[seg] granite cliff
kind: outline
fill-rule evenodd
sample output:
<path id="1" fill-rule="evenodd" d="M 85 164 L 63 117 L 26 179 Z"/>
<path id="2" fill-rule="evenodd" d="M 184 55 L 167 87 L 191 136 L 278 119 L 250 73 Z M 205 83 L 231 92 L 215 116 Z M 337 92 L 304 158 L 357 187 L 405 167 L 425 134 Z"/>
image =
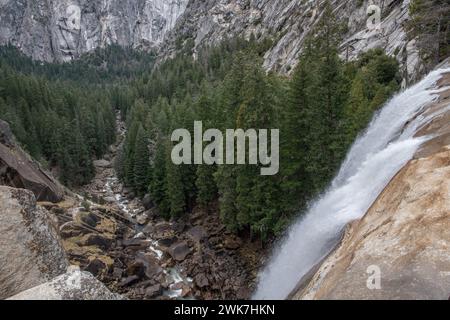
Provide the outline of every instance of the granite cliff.
<path id="1" fill-rule="evenodd" d="M 137 0 L 128 1 L 108 0 L 99 1 L 71 0 L 58 1 L 44 0 L 35 1 L 27 0 L 16 1 L 2 0 L 0 4 L 0 44 L 11 43 L 36 60 L 53 61 L 69 61 L 97 48 L 113 44 L 140 49 L 159 49 L 162 59 L 176 54 L 183 43 L 192 46 L 194 55 L 199 47 L 220 42 L 227 37 L 240 36 L 247 38 L 254 36 L 258 39 L 271 38 L 274 45 L 265 53 L 264 64 L 266 69 L 289 74 L 295 65 L 306 37 L 321 15 L 324 1 L 270 0 Z M 344 1 L 331 1 L 336 13 L 347 27 L 341 50 L 342 57 L 353 59 L 360 53 L 375 47 L 382 47 L 388 54 L 396 56 L 403 68 L 404 78 L 416 80 L 422 69 L 414 39 L 409 39 L 406 34 L 405 23 L 409 18 L 409 0 L 388 0 L 362 1 L 348 0 Z M 368 11 L 373 3 L 377 7 Z"/>
<path id="2" fill-rule="evenodd" d="M 130 1 L 110 0 L 65 0 L 61 1 L 45 0 L 1 0 L 0 5 L 0 44 L 12 44 L 34 59 L 51 62 L 63 62 L 78 58 L 82 54 L 110 44 L 116 44 L 126 47 L 149 49 L 153 48 L 162 42 L 166 32 L 174 26 L 179 15 L 183 12 L 188 0 L 134 0 Z"/>

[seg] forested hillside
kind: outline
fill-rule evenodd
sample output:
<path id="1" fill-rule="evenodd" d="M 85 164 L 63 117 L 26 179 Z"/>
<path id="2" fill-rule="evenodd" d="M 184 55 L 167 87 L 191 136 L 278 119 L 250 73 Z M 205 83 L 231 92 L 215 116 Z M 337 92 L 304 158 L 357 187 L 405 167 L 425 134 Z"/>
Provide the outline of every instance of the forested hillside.
<path id="1" fill-rule="evenodd" d="M 114 91 L 119 95 L 116 99 L 126 118 L 129 131 L 117 165 L 121 178 L 141 196 L 148 192 L 157 205 L 162 216 L 175 219 L 199 206 L 208 209 L 218 199 L 222 220 L 231 231 L 248 230 L 264 239 L 283 230 L 292 217 L 315 195 L 321 192 L 336 172 L 348 148 L 360 130 L 366 126 L 372 115 L 399 87 L 398 66 L 396 60 L 388 57 L 380 50 L 369 51 L 354 62 L 346 63 L 338 57 L 338 47 L 342 28 L 329 7 L 303 52 L 299 66 L 290 79 L 267 73 L 261 68 L 263 49 L 272 42 L 259 43 L 253 40 L 231 39 L 216 47 L 203 49 L 196 60 L 184 53 L 159 65 L 151 75 L 135 82 L 124 92 Z M 194 120 L 202 120 L 205 127 L 221 129 L 279 128 L 281 132 L 281 173 L 272 177 L 259 176 L 259 167 L 250 165 L 196 166 L 175 166 L 170 159 L 171 148 L 170 135 L 174 129 L 185 128 L 193 131 Z"/>
<path id="2" fill-rule="evenodd" d="M 70 186 L 84 185 L 93 177 L 92 159 L 101 157 L 115 137 L 115 109 L 120 110 L 129 130 L 116 164 L 118 175 L 142 197 L 149 192 L 161 216 L 174 219 L 190 212 L 197 206 L 209 209 L 218 200 L 222 219 L 230 231 L 248 230 L 264 239 L 282 231 L 299 210 L 305 207 L 310 199 L 322 191 L 332 178 L 357 134 L 366 126 L 372 115 L 399 87 L 398 66 L 396 60 L 388 57 L 380 50 L 369 51 L 354 62 L 346 62 L 339 58 L 338 51 L 342 27 L 329 7 L 305 46 L 299 65 L 289 79 L 262 70 L 262 56 L 272 44 L 271 40 L 260 41 L 237 38 L 225 40 L 221 45 L 203 48 L 194 59 L 188 47 L 174 58 L 161 63 L 151 71 L 154 57 L 114 47 L 88 55 L 81 61 L 60 65 L 34 63 L 9 47 L 2 48 L 0 59 L 0 107 L 2 118 L 10 122 L 17 137 L 31 155 L 60 171 L 60 180 Z M 170 135 L 174 129 L 186 128 L 192 131 L 195 120 L 202 120 L 205 128 L 230 129 L 268 128 L 281 130 L 281 166 L 279 174 L 271 177 L 258 175 L 259 167 L 252 165 L 177 166 L 172 163 Z"/>

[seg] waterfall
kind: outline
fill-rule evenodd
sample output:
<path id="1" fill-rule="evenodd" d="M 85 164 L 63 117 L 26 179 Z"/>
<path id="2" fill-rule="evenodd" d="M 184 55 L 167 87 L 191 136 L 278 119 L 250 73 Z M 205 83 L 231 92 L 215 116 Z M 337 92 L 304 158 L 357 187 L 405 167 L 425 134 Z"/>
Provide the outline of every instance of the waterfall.
<path id="1" fill-rule="evenodd" d="M 367 130 L 359 136 L 351 148 L 339 172 L 327 191 L 312 203 L 309 208 L 289 230 L 286 236 L 274 250 L 273 256 L 259 277 L 259 282 L 254 299 L 285 299 L 308 272 L 332 251 L 338 242 L 342 231 L 348 223 L 363 216 L 396 173 L 409 161 L 426 138 L 413 138 L 414 133 L 431 118 L 420 115 L 424 107 L 435 99 L 439 91 L 432 89 L 443 73 L 450 72 L 450 69 L 435 70 L 419 83 L 393 97 L 374 117 Z"/>

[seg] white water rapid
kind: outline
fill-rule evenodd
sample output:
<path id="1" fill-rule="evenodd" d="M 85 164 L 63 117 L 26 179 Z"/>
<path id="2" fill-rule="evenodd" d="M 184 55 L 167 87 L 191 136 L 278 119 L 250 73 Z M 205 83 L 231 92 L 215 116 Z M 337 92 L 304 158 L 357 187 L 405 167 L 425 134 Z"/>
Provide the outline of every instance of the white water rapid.
<path id="1" fill-rule="evenodd" d="M 426 105 L 434 100 L 438 91 L 432 89 L 443 73 L 450 72 L 450 69 L 440 69 L 431 73 L 421 82 L 399 94 L 389 101 L 374 118 L 368 128 L 356 141 L 350 150 L 338 174 L 327 191 L 312 203 L 307 211 L 290 229 L 287 235 L 274 250 L 274 255 L 259 277 L 259 284 L 253 299 L 285 299 L 308 272 L 334 249 L 340 238 L 341 233 L 348 223 L 363 216 L 396 173 L 410 160 L 424 139 L 413 138 L 414 132 L 429 120 L 419 114 Z"/>

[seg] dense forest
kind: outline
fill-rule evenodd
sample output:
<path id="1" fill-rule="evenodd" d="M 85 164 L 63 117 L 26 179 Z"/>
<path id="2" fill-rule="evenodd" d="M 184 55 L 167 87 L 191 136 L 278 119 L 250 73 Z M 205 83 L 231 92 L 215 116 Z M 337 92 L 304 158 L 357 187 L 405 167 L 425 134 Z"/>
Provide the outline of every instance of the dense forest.
<path id="1" fill-rule="evenodd" d="M 78 186 L 89 182 L 94 173 L 92 160 L 101 157 L 115 138 L 115 113 L 119 110 L 129 129 L 116 161 L 116 168 L 120 178 L 140 196 L 150 193 L 160 215 L 168 219 L 176 219 L 198 207 L 208 210 L 219 207 L 221 218 L 228 229 L 235 232 L 248 231 L 264 240 L 283 231 L 290 220 L 307 205 L 311 198 L 322 192 L 336 172 L 348 149 L 359 133 L 369 122 L 373 114 L 399 87 L 398 65 L 395 59 L 386 56 L 381 49 L 369 51 L 356 61 L 346 62 L 339 57 L 338 50 L 343 27 L 328 7 L 315 31 L 308 39 L 297 67 L 289 77 L 265 72 L 262 67 L 262 56 L 272 44 L 271 39 L 252 37 L 248 40 L 239 38 L 227 39 L 217 46 L 202 48 L 194 57 L 189 46 L 173 58 L 155 64 L 155 56 L 113 47 L 96 51 L 77 62 L 59 65 L 35 63 L 10 47 L 0 48 L 0 117 L 10 122 L 15 134 L 26 150 L 50 168 L 59 170 L 60 180 L 68 186 Z M 205 128 L 230 129 L 280 129 L 280 174 L 273 176 L 259 176 L 260 167 L 255 165 L 174 165 L 170 157 L 173 144 L 169 139 L 174 129 L 183 128 L 192 130 L 195 120 L 202 120 Z"/>
<path id="2" fill-rule="evenodd" d="M 328 7 L 314 34 L 308 41 L 299 63 L 291 78 L 266 73 L 262 68 L 262 54 L 271 43 L 270 39 L 263 41 L 235 39 L 227 40 L 217 47 L 204 48 L 194 60 L 191 54 L 182 54 L 157 66 L 150 76 L 132 83 L 129 89 L 116 99 L 126 118 L 129 130 L 117 164 L 121 178 L 140 195 L 149 192 L 163 217 L 175 219 L 199 206 L 207 210 L 218 200 L 222 220 L 231 231 L 247 230 L 264 239 L 283 230 L 290 220 L 307 205 L 309 200 L 323 190 L 332 178 L 357 134 L 367 125 L 373 114 L 399 87 L 398 65 L 395 59 L 388 57 L 380 49 L 367 52 L 356 61 L 348 63 L 339 58 L 338 47 L 342 30 L 341 25 Z M 202 120 L 206 128 L 228 129 L 277 128 L 281 130 L 281 172 L 273 177 L 259 175 L 259 167 L 254 165 L 187 165 L 177 166 L 172 163 L 170 156 L 173 145 L 169 138 L 174 129 L 183 128 L 193 131 L 194 120 Z M 134 94 L 136 99 L 129 99 Z"/>

